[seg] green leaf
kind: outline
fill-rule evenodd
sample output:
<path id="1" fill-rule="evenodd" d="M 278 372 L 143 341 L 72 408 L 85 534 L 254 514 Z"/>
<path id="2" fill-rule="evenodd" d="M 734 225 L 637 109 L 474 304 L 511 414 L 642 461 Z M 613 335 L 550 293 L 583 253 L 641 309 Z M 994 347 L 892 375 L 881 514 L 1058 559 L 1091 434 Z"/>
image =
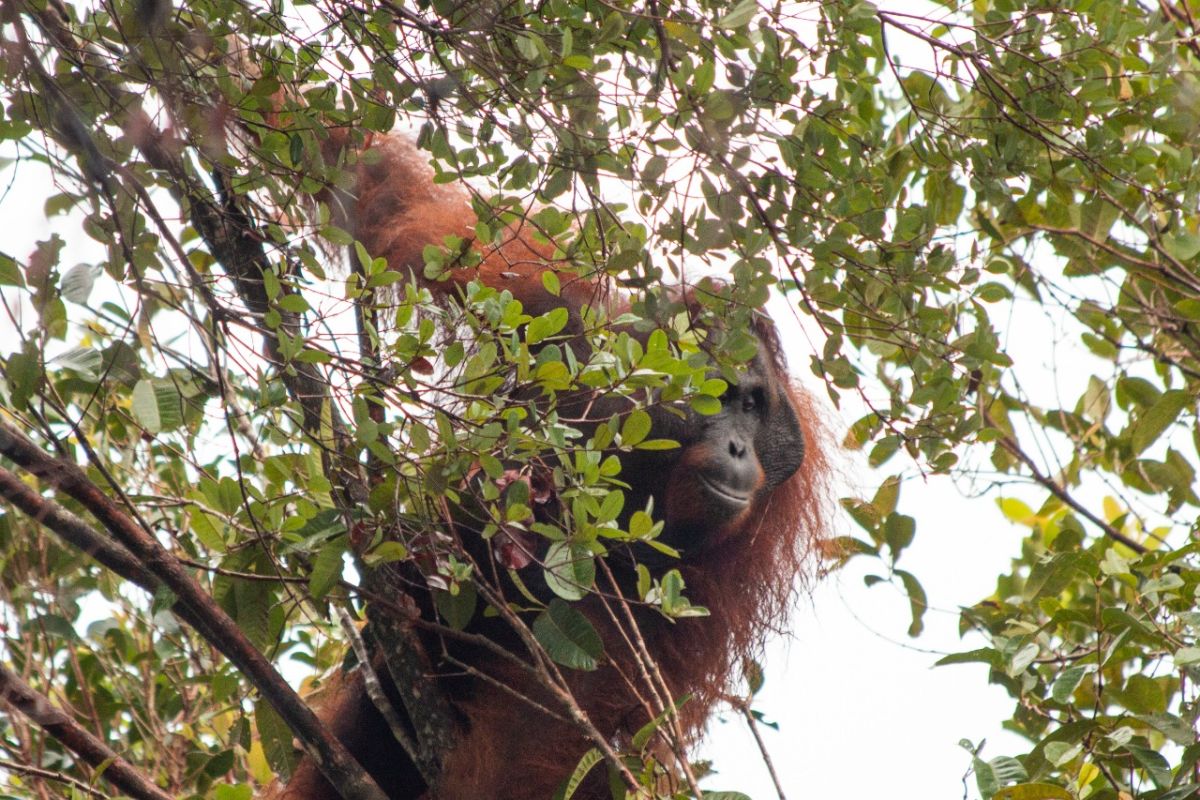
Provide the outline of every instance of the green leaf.
<path id="1" fill-rule="evenodd" d="M 743 675 L 747 683 L 748 691 L 751 696 L 757 695 L 761 690 L 765 683 L 765 673 L 760 663 L 754 659 L 746 659 L 743 668 Z"/>
<path id="2" fill-rule="evenodd" d="M 899 477 L 894 475 L 885 479 L 876 492 L 871 502 L 881 518 L 885 517 L 895 511 L 900 493 L 901 486 Z"/>
<path id="3" fill-rule="evenodd" d="M 1184 647 L 1177 650 L 1173 655 L 1173 659 L 1174 663 L 1177 668 L 1194 664 L 1200 662 L 1200 647 Z"/>
<path id="4" fill-rule="evenodd" d="M 158 400 L 152 379 L 142 379 L 137 382 L 131 395 L 131 411 L 136 421 L 149 433 L 156 434 L 162 430 L 162 423 L 159 413 Z"/>
<path id="5" fill-rule="evenodd" d="M 619 517 L 624 506 L 625 496 L 623 491 L 615 489 L 607 492 L 604 497 L 596 514 L 595 522 L 601 525 L 615 520 Z"/>
<path id="6" fill-rule="evenodd" d="M 409 558 L 409 551 L 402 543 L 388 540 L 381 543 L 364 556 L 364 562 L 371 566 L 377 566 L 388 563 L 403 561 Z"/>
<path id="7" fill-rule="evenodd" d="M 988 762 L 996 779 L 1001 783 L 1008 783 L 1028 780 L 1028 775 L 1023 765 L 1017 759 L 1007 756 L 998 756 Z"/>
<path id="8" fill-rule="evenodd" d="M 991 766 L 977 757 L 972 759 L 972 766 L 975 776 L 977 787 L 981 796 L 987 798 L 991 798 L 998 792 L 1000 785 Z"/>
<path id="9" fill-rule="evenodd" d="M 662 451 L 676 449 L 680 447 L 677 441 L 666 439 L 649 439 L 638 442 L 634 449 L 646 451 Z"/>
<path id="10" fill-rule="evenodd" d="M 624 16 L 621 12 L 613 10 L 607 15 L 597 35 L 597 42 L 608 42 L 616 39 L 625 31 L 625 21 Z"/>
<path id="11" fill-rule="evenodd" d="M 1053 684 L 1051 695 L 1051 699 L 1059 703 L 1067 703 L 1084 677 L 1095 669 L 1093 665 L 1074 665 L 1062 671 Z"/>
<path id="12" fill-rule="evenodd" d="M 296 293 L 289 293 L 280 298 L 277 303 L 278 307 L 285 311 L 298 314 L 301 314 L 311 310 L 309 305 L 305 298 L 301 295 Z"/>
<path id="13" fill-rule="evenodd" d="M 41 361 L 37 354 L 25 352 L 15 352 L 7 360 L 4 374 L 13 405 L 16 409 L 24 409 L 32 397 L 40 390 L 44 376 Z"/>
<path id="14" fill-rule="evenodd" d="M 1158 681 L 1145 675 L 1135 674 L 1128 677 L 1124 686 L 1114 693 L 1121 705 L 1130 711 L 1139 714 L 1161 713 L 1166 711 L 1166 697 L 1162 687 Z"/>
<path id="15" fill-rule="evenodd" d="M 872 449 L 868 457 L 868 462 L 871 467 L 878 468 L 888 461 L 899 450 L 901 443 L 899 437 L 889 436 L 878 441 Z"/>
<path id="16" fill-rule="evenodd" d="M 540 364 L 535 373 L 535 379 L 542 388 L 547 391 L 565 391 L 571 387 L 571 376 L 567 365 L 559 361 L 551 361 Z"/>
<path id="17" fill-rule="evenodd" d="M 1175 744 L 1184 747 L 1195 744 L 1195 734 L 1191 726 L 1185 721 L 1176 715 L 1168 713 L 1152 713 L 1150 714 L 1135 714 L 1136 718 L 1148 724 L 1164 734 Z"/>
<path id="18" fill-rule="evenodd" d="M 319 549 L 313 561 L 312 569 L 309 576 L 309 591 L 315 599 L 322 599 L 328 592 L 341 579 L 344 565 L 343 557 L 347 550 L 347 538 L 343 536 L 327 542 Z"/>
<path id="19" fill-rule="evenodd" d="M 842 498 L 841 504 L 855 522 L 865 531 L 872 534 L 872 538 L 877 538 L 876 534 L 881 521 L 878 511 L 874 505 L 855 498 Z"/>
<path id="20" fill-rule="evenodd" d="M 640 510 L 633 513 L 630 518 L 629 525 L 629 532 L 631 536 L 636 539 L 642 539 L 649 535 L 653 530 L 655 526 L 654 520 L 650 515 Z"/>
<path id="21" fill-rule="evenodd" d="M 544 577 L 548 586 L 556 595 L 567 600 L 578 600 L 585 596 L 594 584 L 596 568 L 594 554 L 587 547 L 566 541 L 551 543 L 544 560 Z"/>
<path id="22" fill-rule="evenodd" d="M 1154 800 L 1189 800 L 1197 795 L 1200 791 L 1200 784 L 1192 783 L 1185 783 L 1159 794 L 1155 795 Z M 1190 768 L 1190 765 L 1186 765 L 1185 768 Z"/>
<path id="23" fill-rule="evenodd" d="M 916 522 L 914 518 L 903 514 L 893 513 L 888 515 L 883 527 L 884 539 L 892 553 L 893 558 L 898 558 L 901 552 L 910 545 L 914 538 L 916 529 Z"/>
<path id="24" fill-rule="evenodd" d="M 1014 677 L 1025 671 L 1034 661 L 1040 653 L 1040 647 L 1035 643 L 1028 643 L 1019 649 L 1013 656 L 1007 669 L 1008 675 Z"/>
<path id="25" fill-rule="evenodd" d="M 736 29 L 749 23 L 758 11 L 758 5 L 757 0 L 740 0 L 734 7 L 717 21 L 717 26 L 726 29 Z"/>
<path id="26" fill-rule="evenodd" d="M 562 791 L 562 800 L 571 800 L 590 771 L 604 759 L 603 754 L 596 748 L 591 748 L 584 755 L 577 764 L 571 775 L 568 779 Z"/>
<path id="27" fill-rule="evenodd" d="M 827 546 L 839 563 L 844 563 L 854 557 L 864 555 L 878 557 L 880 552 L 878 548 L 866 542 L 850 536 L 838 536 L 829 542 Z"/>
<path id="28" fill-rule="evenodd" d="M 720 399 L 709 395 L 698 394 L 691 397 L 689 401 L 690 407 L 697 413 L 703 416 L 712 416 L 722 411 L 723 405 Z"/>
<path id="29" fill-rule="evenodd" d="M 1125 748 L 1139 765 L 1145 769 L 1157 787 L 1162 788 L 1170 786 L 1172 778 L 1170 764 L 1163 755 L 1149 748 L 1127 744 Z"/>
<path id="30" fill-rule="evenodd" d="M 658 180 L 666 170 L 667 162 L 663 156 L 659 155 L 655 155 L 649 159 L 643 167 L 641 177 L 643 181 L 648 184 L 652 184 Z"/>
<path id="31" fill-rule="evenodd" d="M 1089 557 L 1084 554 L 1072 552 L 1058 554 L 1049 559 L 1038 562 L 1031 570 L 1024 588 L 1024 596 L 1028 599 L 1035 600 L 1043 597 L 1056 595 L 1065 590 L 1079 572 L 1081 563 Z"/>
<path id="32" fill-rule="evenodd" d="M 103 354 L 91 347 L 75 347 L 55 357 L 50 363 L 54 366 L 73 370 L 89 380 L 99 380 L 103 366 Z"/>
<path id="33" fill-rule="evenodd" d="M 1046 760 L 1054 766 L 1061 767 L 1066 765 L 1078 757 L 1082 752 L 1082 745 L 1078 743 L 1052 741 L 1045 744 L 1043 750 Z"/>
<path id="34" fill-rule="evenodd" d="M 590 622 L 580 612 L 563 600 L 555 598 L 535 620 L 532 627 L 536 638 L 552 660 L 561 665 L 574 669 L 589 671 L 594 670 L 603 654 L 603 647 L 600 637 Z"/>
<path id="35" fill-rule="evenodd" d="M 650 743 L 656 732 L 660 730 L 665 721 L 678 713 L 679 708 L 688 700 L 690 696 L 684 696 L 673 705 L 665 709 L 636 731 L 631 740 L 631 745 L 635 751 L 643 751 L 647 744 Z"/>
<path id="36" fill-rule="evenodd" d="M 292 734 L 291 730 L 270 704 L 265 700 L 260 699 L 255 705 L 255 722 L 266 758 L 274 771 L 284 776 L 291 775 L 293 760 Z"/>
<path id="37" fill-rule="evenodd" d="M 1196 299 L 1188 298 L 1174 303 L 1174 308 L 1184 319 L 1195 322 L 1200 320 L 1200 299 Z"/>
<path id="38" fill-rule="evenodd" d="M 927 597 L 923 588 L 915 576 L 905 570 L 895 570 L 895 575 L 900 578 L 909 598 L 911 622 L 907 632 L 910 637 L 919 636 L 923 629 L 923 617 L 928 607 Z"/>
<path id="39" fill-rule="evenodd" d="M 1169 254 L 1180 261 L 1188 261 L 1195 257 L 1200 251 L 1200 235 L 1189 233 L 1180 233 L 1163 238 L 1163 245 Z"/>
<path id="40" fill-rule="evenodd" d="M 157 379 L 142 379 L 137 382 L 131 395 L 131 410 L 135 419 L 149 433 L 156 434 L 177 429 L 183 422 L 183 399 L 173 381 Z"/>
<path id="41" fill-rule="evenodd" d="M 1111 395 L 1108 384 L 1094 376 L 1090 376 L 1088 382 L 1088 388 L 1080 399 L 1077 411 L 1095 422 L 1103 423 L 1111 411 Z"/>
<path id="42" fill-rule="evenodd" d="M 252 787 L 248 784 L 220 784 L 214 788 L 213 794 L 214 800 L 251 800 L 253 793 Z M 212 768 L 214 778 L 228 771 L 232 766 L 232 751 L 228 750 L 224 751 L 230 755 L 230 766 L 222 769 L 213 764 Z"/>
<path id="43" fill-rule="evenodd" d="M 455 591 L 445 590 L 434 591 L 434 598 L 438 613 L 449 627 L 455 630 L 463 630 L 469 624 L 475 613 L 477 602 L 477 591 L 473 582 L 466 580 L 456 584 Z"/>
<path id="44" fill-rule="evenodd" d="M 1180 390 L 1172 390 L 1163 393 L 1153 405 L 1140 414 L 1132 429 L 1130 441 L 1134 455 L 1140 454 L 1156 441 L 1159 437 L 1176 419 L 1184 408 L 1196 404 L 1195 396 L 1188 392 Z"/>
<path id="45" fill-rule="evenodd" d="M 225 749 L 220 751 L 207 760 L 203 768 L 204 773 L 211 778 L 219 778 L 227 774 L 234 768 L 235 760 L 234 750 Z M 236 786 L 224 786 L 229 790 L 223 794 L 231 800 L 250 800 L 251 794 L 251 787 L 245 784 Z"/>
<path id="46" fill-rule="evenodd" d="M 647 594 L 646 600 L 652 603 L 657 602 L 663 614 L 668 617 L 677 618 L 708 616 L 708 610 L 701 606 L 693 606 L 683 594 L 685 582 L 681 572 L 677 569 L 672 569 L 663 575 L 657 588 Z"/>
<path id="47" fill-rule="evenodd" d="M 20 268 L 16 260 L 6 254 L 0 253 L 0 285 L 14 286 L 23 288 L 25 284 Z"/>
<path id="48" fill-rule="evenodd" d="M 226 545 L 223 534 L 223 527 L 216 517 L 200 510 L 199 508 L 191 508 L 188 513 L 189 529 L 205 548 L 217 553 L 223 552 Z"/>
<path id="49" fill-rule="evenodd" d="M 161 430 L 165 432 L 178 429 L 184 423 L 184 400 L 177 385 L 170 379 L 155 381 L 154 388 L 158 409 Z"/>
<path id="50" fill-rule="evenodd" d="M 1008 521 L 1031 528 L 1035 517 L 1032 508 L 1016 498 L 997 498 L 996 505 L 1000 507 L 1000 511 Z"/>
<path id="51" fill-rule="evenodd" d="M 621 431 L 621 443 L 626 446 L 631 446 L 643 441 L 650 431 L 652 426 L 652 421 L 648 413 L 641 409 L 635 409 L 624 420 Z"/>
<path id="52" fill-rule="evenodd" d="M 1104 626 L 1115 632 L 1122 630 L 1126 630 L 1140 641 L 1156 644 L 1160 644 L 1160 636 L 1144 625 L 1130 613 L 1120 608 L 1108 607 L 1101 611 L 1101 620 Z"/>
<path id="53" fill-rule="evenodd" d="M 88 264 L 78 264 L 66 272 L 61 279 L 61 291 L 63 298 L 71 302 L 81 305 L 86 303 L 93 288 L 97 272 L 96 268 Z"/>
<path id="54" fill-rule="evenodd" d="M 534 345 L 560 332 L 566 325 L 569 319 L 568 309 L 560 307 L 535 318 L 529 322 L 526 332 L 526 339 L 529 345 Z"/>
<path id="55" fill-rule="evenodd" d="M 270 617 L 275 598 L 272 593 L 272 587 L 265 582 L 257 581 L 237 581 L 233 587 L 233 594 L 236 605 L 236 620 L 238 625 L 252 642 L 262 650 L 272 640 Z"/>

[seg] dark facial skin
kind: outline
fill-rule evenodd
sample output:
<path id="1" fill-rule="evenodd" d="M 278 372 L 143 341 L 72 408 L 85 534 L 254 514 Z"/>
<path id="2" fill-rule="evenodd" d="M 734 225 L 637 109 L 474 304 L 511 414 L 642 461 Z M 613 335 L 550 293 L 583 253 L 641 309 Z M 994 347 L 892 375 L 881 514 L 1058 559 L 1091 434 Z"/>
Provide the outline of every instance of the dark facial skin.
<path id="1" fill-rule="evenodd" d="M 652 495 L 659 514 L 665 513 L 666 526 L 661 541 L 686 553 L 702 547 L 724 530 L 739 524 L 760 502 L 798 470 L 804 458 L 804 438 L 785 384 L 780 380 L 773 365 L 761 354 L 725 393 L 720 413 L 706 417 L 692 412 L 682 417 L 658 409 L 652 436 L 680 441 L 680 449 L 661 453 L 636 452 L 623 457 L 622 479 L 634 488 L 625 507 L 631 509 L 644 507 L 646 497 Z"/>

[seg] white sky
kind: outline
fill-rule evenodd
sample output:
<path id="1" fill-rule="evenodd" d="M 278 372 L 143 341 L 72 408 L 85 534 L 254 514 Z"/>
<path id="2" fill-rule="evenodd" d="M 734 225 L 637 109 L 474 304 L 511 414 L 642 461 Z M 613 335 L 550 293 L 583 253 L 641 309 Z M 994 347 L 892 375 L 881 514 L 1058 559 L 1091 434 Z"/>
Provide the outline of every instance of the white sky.
<path id="1" fill-rule="evenodd" d="M 957 609 L 990 595 L 998 575 L 1017 551 L 1021 533 L 1003 520 L 992 499 L 965 499 L 945 477 L 924 482 L 908 481 L 902 490 L 900 510 L 918 517 L 918 534 L 899 564 L 919 577 L 930 598 L 923 635 L 914 640 L 905 634 L 910 621 L 907 597 L 889 583 L 866 588 L 861 579 L 873 564 L 861 558 L 816 586 L 810 601 L 795 611 L 793 635 L 770 646 L 766 660 L 766 684 L 754 706 L 780 725 L 779 731 L 761 728 L 788 799 L 816 797 L 963 797 L 962 779 L 971 759 L 958 740 L 987 741 L 984 758 L 1026 752 L 1019 737 L 1000 729 L 1000 722 L 1012 714 L 1013 704 L 1002 689 L 987 685 L 987 667 L 979 664 L 932 667 L 942 655 L 985 645 L 981 637 L 959 640 Z M 738 789 L 758 800 L 776 795 L 743 721 L 731 716 L 726 723 L 713 723 L 704 751 L 728 777 L 710 779 L 709 788 Z M 972 777 L 969 796 L 977 797 Z"/>

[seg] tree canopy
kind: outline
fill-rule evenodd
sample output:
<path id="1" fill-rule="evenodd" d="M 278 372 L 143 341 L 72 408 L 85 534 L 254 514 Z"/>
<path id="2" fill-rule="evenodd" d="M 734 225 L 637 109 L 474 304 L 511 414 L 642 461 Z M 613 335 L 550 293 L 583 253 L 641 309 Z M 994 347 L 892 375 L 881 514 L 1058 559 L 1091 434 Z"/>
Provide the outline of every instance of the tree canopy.
<path id="1" fill-rule="evenodd" d="M 0 347 L 0 637 L 0 761 L 13 795 L 211 796 L 240 800 L 291 767 L 293 738 L 328 757 L 348 799 L 382 796 L 352 762 L 342 760 L 277 668 L 291 662 L 316 675 L 336 669 L 359 639 L 353 622 L 383 569 L 411 555 L 387 530 L 442 530 L 470 475 L 495 527 L 527 525 L 536 499 L 507 469 L 571 450 L 555 480 L 572 526 L 529 530 L 552 541 L 551 612 L 564 624 L 607 541 L 654 540 L 653 509 L 621 528 L 613 448 L 659 447 L 635 410 L 581 444 L 554 414 L 536 418 L 496 391 L 512 378 L 549 396 L 581 385 L 637 397 L 644 388 L 707 413 L 721 392 L 663 286 L 709 272 L 725 279 L 706 311 L 728 317 L 782 292 L 812 335 L 790 353 L 842 414 L 846 448 L 863 453 L 871 496 L 841 499 L 849 520 L 825 566 L 867 558 L 912 601 L 911 636 L 921 632 L 925 590 L 901 562 L 927 511 L 906 506 L 900 488 L 911 474 L 957 474 L 986 487 L 1026 538 L 1011 564 L 996 564 L 997 590 L 960 616 L 987 644 L 942 660 L 983 662 L 1014 700 L 1007 727 L 1028 739 L 1028 752 L 973 763 L 981 798 L 1189 798 L 1199 790 L 1200 566 L 1197 540 L 1200 368 L 1199 8 L 1189 2 L 982 0 L 924 5 L 693 0 L 420 0 L 416 3 L 11 0 L 0 11 L 6 206 L 38 202 L 52 235 L 19 252 L 0 237 L 0 286 L 8 333 Z M 338 228 L 327 188 L 347 185 L 346 165 L 320 155 L 332 129 L 363 142 L 399 127 L 410 131 L 444 181 L 469 185 L 483 243 L 524 217 L 573 269 L 604 271 L 636 297 L 627 323 L 660 329 L 646 344 L 599 325 L 586 364 L 553 343 L 566 314 L 530 315 L 506 293 L 475 285 L 449 310 Z M 480 585 L 452 558 L 439 566 L 442 618 L 461 628 L 477 610 Z M 1020 338 L 1048 318 L 1071 354 L 1073 383 L 1044 391 L 1045 359 Z M 567 669 L 599 657 L 585 633 L 561 624 L 532 627 L 539 646 Z M 648 573 L 642 595 L 668 615 L 697 613 L 670 570 Z M 733 324 L 715 359 L 727 368 L 752 356 L 755 344 Z M 471 255 L 453 240 L 426 249 L 428 277 Z M 1012 499 L 1010 485 L 1033 486 L 1041 504 Z"/>

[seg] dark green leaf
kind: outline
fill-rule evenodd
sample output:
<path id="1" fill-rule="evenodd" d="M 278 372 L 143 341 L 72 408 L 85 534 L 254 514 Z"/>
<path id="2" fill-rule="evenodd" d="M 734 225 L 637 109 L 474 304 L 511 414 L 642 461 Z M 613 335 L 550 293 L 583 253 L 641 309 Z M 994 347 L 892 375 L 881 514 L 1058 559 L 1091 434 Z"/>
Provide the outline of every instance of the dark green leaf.
<path id="1" fill-rule="evenodd" d="M 1131 436 L 1131 444 L 1134 454 L 1140 454 L 1156 441 L 1159 437 L 1176 419 L 1182 410 L 1195 404 L 1196 398 L 1187 392 L 1176 390 L 1164 392 L 1153 405 L 1141 414 L 1133 426 Z"/>
<path id="2" fill-rule="evenodd" d="M 570 668 L 588 671 L 594 670 L 603 654 L 603 647 L 599 636 L 587 618 L 565 601 L 557 598 L 552 600 L 547 609 L 538 615 L 533 624 L 533 631 L 538 641 L 555 662 Z"/>
<path id="3" fill-rule="evenodd" d="M 469 581 L 464 581 L 457 584 L 456 591 L 442 590 L 434 592 L 434 599 L 438 612 L 448 627 L 457 630 L 464 630 L 475 614 L 477 602 L 477 591 L 473 583 Z"/>

